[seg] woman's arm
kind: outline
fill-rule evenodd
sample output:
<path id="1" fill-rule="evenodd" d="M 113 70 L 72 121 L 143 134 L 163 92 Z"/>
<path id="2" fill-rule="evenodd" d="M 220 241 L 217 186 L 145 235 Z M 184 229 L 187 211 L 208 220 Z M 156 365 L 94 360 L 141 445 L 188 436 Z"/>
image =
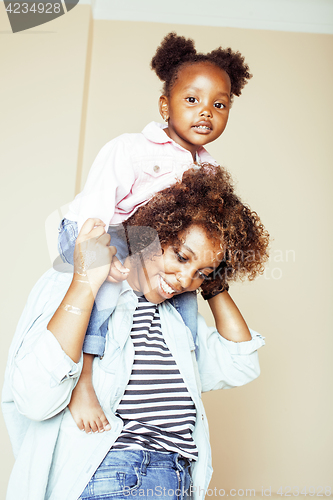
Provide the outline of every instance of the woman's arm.
<path id="1" fill-rule="evenodd" d="M 202 316 L 198 315 L 198 342 L 199 352 L 198 361 L 200 377 L 202 385 L 202 392 L 220 389 L 225 389 L 245 385 L 259 376 L 260 368 L 257 350 L 265 344 L 263 336 L 254 331 L 249 329 L 240 312 L 228 293 L 225 291 L 208 300 L 216 323 L 216 328 L 207 326 Z"/>
<path id="2" fill-rule="evenodd" d="M 104 231 L 104 223 L 98 219 L 88 219 L 83 226 L 77 239 L 74 254 L 74 275 L 69 288 L 62 302 L 48 324 L 48 329 L 55 337 L 66 354 L 77 364 L 81 356 L 82 347 L 95 297 L 100 287 L 108 275 L 112 259 L 116 252 L 115 247 L 109 246 L 110 236 Z"/>
<path id="3" fill-rule="evenodd" d="M 109 247 L 109 236 L 105 234 L 104 225 L 100 220 L 90 219 L 83 227 L 78 239 L 75 252 L 75 273 L 69 284 L 70 276 L 50 270 L 34 288 L 30 296 L 24 313 L 21 319 L 11 348 L 6 375 L 6 382 L 8 389 L 8 399 L 12 398 L 19 412 L 33 420 L 45 420 L 55 415 L 68 405 L 74 388 L 81 371 L 80 361 L 82 345 L 94 297 L 109 271 L 112 256 L 115 252 L 114 247 Z"/>
<path id="4" fill-rule="evenodd" d="M 221 336 L 228 340 L 235 342 L 242 342 L 251 340 L 251 335 L 246 323 L 239 310 L 227 291 L 225 291 L 207 300 L 212 311 L 215 321 L 216 327 Z"/>

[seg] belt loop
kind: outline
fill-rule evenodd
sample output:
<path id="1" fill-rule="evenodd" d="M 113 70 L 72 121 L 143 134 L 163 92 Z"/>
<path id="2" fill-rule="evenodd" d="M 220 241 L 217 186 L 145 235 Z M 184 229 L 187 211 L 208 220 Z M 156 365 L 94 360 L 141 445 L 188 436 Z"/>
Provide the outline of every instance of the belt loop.
<path id="1" fill-rule="evenodd" d="M 150 460 L 150 452 L 144 451 L 143 452 L 143 459 L 141 464 L 141 468 L 140 470 L 141 474 L 145 476 L 146 474 L 148 464 L 149 466 Z"/>
<path id="2" fill-rule="evenodd" d="M 177 453 L 175 459 L 176 465 L 179 470 L 184 470 L 188 467 L 191 467 L 191 462 L 188 458 L 184 457 Z M 184 467 L 180 462 L 181 459 L 184 463 Z"/>

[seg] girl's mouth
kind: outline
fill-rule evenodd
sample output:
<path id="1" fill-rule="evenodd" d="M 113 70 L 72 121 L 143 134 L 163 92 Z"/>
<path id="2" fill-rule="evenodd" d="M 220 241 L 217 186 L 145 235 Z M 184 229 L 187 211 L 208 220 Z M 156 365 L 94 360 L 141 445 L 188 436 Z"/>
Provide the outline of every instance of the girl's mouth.
<path id="1" fill-rule="evenodd" d="M 212 127 L 209 122 L 202 121 L 192 126 L 193 129 L 200 134 L 207 134 L 211 132 L 212 131 Z"/>
<path id="2" fill-rule="evenodd" d="M 194 128 L 201 130 L 211 130 L 211 128 L 207 126 L 201 125 L 195 125 Z"/>

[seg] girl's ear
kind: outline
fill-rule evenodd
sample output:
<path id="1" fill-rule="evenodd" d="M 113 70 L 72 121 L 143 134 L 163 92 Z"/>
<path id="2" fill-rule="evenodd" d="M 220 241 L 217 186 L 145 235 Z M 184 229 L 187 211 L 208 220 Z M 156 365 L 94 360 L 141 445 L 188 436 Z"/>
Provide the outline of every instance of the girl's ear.
<path id="1" fill-rule="evenodd" d="M 168 99 L 165 95 L 161 95 L 159 99 L 159 110 L 160 114 L 163 119 L 163 120 L 167 122 L 169 118 L 169 106 Z"/>

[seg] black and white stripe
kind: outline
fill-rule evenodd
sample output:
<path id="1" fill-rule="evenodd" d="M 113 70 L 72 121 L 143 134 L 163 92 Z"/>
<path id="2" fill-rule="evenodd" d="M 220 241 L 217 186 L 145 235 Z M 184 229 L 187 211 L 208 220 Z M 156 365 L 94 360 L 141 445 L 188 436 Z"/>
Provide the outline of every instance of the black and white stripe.
<path id="1" fill-rule="evenodd" d="M 134 361 L 131 376 L 122 400 L 119 405 L 116 414 L 121 417 L 124 422 L 124 428 L 114 445 L 112 449 L 146 449 L 154 451 L 166 451 L 177 452 L 189 459 L 197 459 L 198 454 L 197 449 L 192 437 L 196 416 L 195 406 L 190 396 L 172 355 L 165 342 L 162 334 L 158 306 L 149 302 L 143 297 L 138 297 L 139 302 L 133 317 L 133 324 L 131 335 L 135 350 Z"/>

